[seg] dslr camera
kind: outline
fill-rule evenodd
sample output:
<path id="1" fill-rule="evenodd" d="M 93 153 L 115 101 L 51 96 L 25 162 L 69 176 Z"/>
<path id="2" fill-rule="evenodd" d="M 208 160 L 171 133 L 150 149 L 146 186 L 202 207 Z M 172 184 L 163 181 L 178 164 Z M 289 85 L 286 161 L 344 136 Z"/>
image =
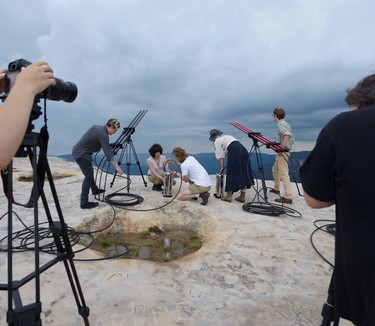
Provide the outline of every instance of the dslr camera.
<path id="1" fill-rule="evenodd" d="M 74 83 L 70 82 L 66 82 L 58 78 L 55 78 L 57 84 L 50 86 L 36 97 L 40 98 L 44 98 L 49 100 L 58 101 L 62 100 L 62 101 L 71 103 L 76 99 L 78 92 L 77 87 Z M 23 67 L 26 67 L 31 64 L 29 61 L 23 59 L 19 59 L 15 61 L 8 64 L 8 71 L 5 78 L 4 89 L 4 94 L 8 95 L 15 82 L 17 76 L 21 71 Z"/>

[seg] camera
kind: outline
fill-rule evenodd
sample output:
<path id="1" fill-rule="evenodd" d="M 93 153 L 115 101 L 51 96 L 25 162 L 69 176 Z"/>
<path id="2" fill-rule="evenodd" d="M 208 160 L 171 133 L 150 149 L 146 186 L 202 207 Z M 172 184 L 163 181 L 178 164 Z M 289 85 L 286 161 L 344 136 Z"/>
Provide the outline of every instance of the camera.
<path id="1" fill-rule="evenodd" d="M 55 78 L 57 84 L 50 86 L 44 91 L 37 96 L 37 97 L 55 101 L 62 101 L 71 103 L 76 99 L 78 92 L 77 87 L 74 83 L 70 82 L 66 82 L 58 78 Z M 29 61 L 23 59 L 19 59 L 15 61 L 8 64 L 8 71 L 5 78 L 4 91 L 6 95 L 9 93 L 15 82 L 17 76 L 21 71 L 23 67 L 26 67 L 31 64 Z"/>

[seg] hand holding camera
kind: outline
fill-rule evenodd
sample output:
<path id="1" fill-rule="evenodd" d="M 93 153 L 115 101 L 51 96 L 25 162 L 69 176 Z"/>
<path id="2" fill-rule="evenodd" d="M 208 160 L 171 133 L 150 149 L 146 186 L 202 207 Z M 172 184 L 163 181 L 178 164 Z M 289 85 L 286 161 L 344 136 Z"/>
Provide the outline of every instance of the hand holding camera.
<path id="1" fill-rule="evenodd" d="M 0 68 L 0 93 L 1 95 L 4 91 L 4 80 L 6 73 L 7 69 L 3 68 Z"/>
<path id="2" fill-rule="evenodd" d="M 52 68 L 46 62 L 42 61 L 31 63 L 23 59 L 20 59 L 10 63 L 7 69 L 0 69 L 0 88 L 1 100 L 5 103 L 1 106 L 0 115 L 0 169 L 3 169 L 10 161 L 16 152 L 25 134 L 25 130 L 32 130 L 33 126 L 31 122 L 36 119 L 41 115 L 40 108 L 37 104 L 41 98 L 57 101 L 73 102 L 77 96 L 77 86 L 73 83 L 64 81 L 54 77 Z"/>
<path id="3" fill-rule="evenodd" d="M 30 91 L 33 96 L 35 96 L 44 91 L 48 87 L 56 84 L 56 81 L 53 75 L 53 71 L 47 62 L 39 61 L 21 69 L 19 73 L 15 78 L 17 81 L 16 85 L 21 88 L 25 92 Z"/>
<path id="4" fill-rule="evenodd" d="M 4 81 L 4 91 L 7 96 L 10 92 L 10 91 L 16 84 L 16 79 L 18 85 L 25 91 L 30 90 L 34 96 L 41 98 L 45 98 L 49 100 L 59 101 L 62 100 L 69 103 L 75 100 L 78 92 L 75 84 L 71 82 L 66 82 L 53 76 L 53 71 L 47 62 L 40 61 L 32 64 L 28 60 L 20 59 L 9 64 L 7 73 L 6 73 Z"/>

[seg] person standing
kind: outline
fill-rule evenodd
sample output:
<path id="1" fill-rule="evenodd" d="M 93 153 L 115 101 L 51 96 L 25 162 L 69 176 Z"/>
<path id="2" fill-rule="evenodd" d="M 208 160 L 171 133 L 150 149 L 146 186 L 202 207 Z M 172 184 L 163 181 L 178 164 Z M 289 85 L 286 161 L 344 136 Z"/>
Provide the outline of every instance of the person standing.
<path id="1" fill-rule="evenodd" d="M 162 191 L 162 185 L 165 184 L 165 171 L 168 172 L 170 171 L 168 161 L 167 163 L 168 158 L 162 154 L 164 150 L 160 144 L 154 144 L 149 148 L 150 157 L 146 159 L 146 163 L 149 169 L 148 172 L 148 179 L 153 185 L 152 190 L 157 191 Z M 173 179 L 173 185 L 175 182 Z"/>
<path id="2" fill-rule="evenodd" d="M 93 196 L 104 192 L 104 190 L 98 188 L 95 182 L 92 161 L 92 157 L 93 153 L 98 152 L 102 149 L 107 159 L 115 168 L 118 174 L 122 176 L 123 172 L 121 168 L 113 158 L 114 156 L 109 144 L 109 135 L 113 135 L 120 127 L 120 122 L 116 119 L 109 119 L 106 125 L 95 125 L 89 128 L 85 134 L 81 138 L 74 146 L 72 151 L 72 155 L 76 162 L 79 166 L 84 176 L 84 179 L 82 185 L 80 200 L 80 207 L 83 209 L 90 209 L 98 206 L 98 202 L 89 202 L 88 198 L 90 189 L 91 189 Z"/>
<path id="3" fill-rule="evenodd" d="M 375 325 L 375 240 L 374 236 L 375 224 L 375 208 L 373 203 L 375 196 L 375 189 L 372 183 L 375 164 L 375 156 L 372 150 L 375 146 L 375 139 L 373 133 L 375 117 L 375 73 L 359 81 L 355 87 L 347 91 L 346 102 L 354 110 L 342 113 L 330 120 L 320 133 L 314 148 L 300 169 L 300 174 L 306 202 L 311 208 L 322 208 L 335 205 L 336 220 L 335 233 L 335 263 L 332 281 L 333 286 L 334 310 L 336 319 L 344 318 L 359 326 Z"/>
<path id="4" fill-rule="evenodd" d="M 178 176 L 185 182 L 189 182 L 189 187 L 181 191 L 180 192 L 177 197 L 178 200 L 183 201 L 196 198 L 197 193 L 202 200 L 201 205 L 207 205 L 209 196 L 210 196 L 209 191 L 211 188 L 211 181 L 209 175 L 205 169 L 194 157 L 189 155 L 182 147 L 177 147 L 172 150 L 172 154 L 177 160 L 181 170 L 181 173 L 177 172 L 177 176 Z"/>
<path id="5" fill-rule="evenodd" d="M 272 168 L 273 177 L 274 181 L 274 185 L 270 192 L 280 195 L 280 186 L 282 182 L 284 191 L 284 196 L 275 199 L 276 202 L 292 204 L 293 194 L 292 195 L 289 173 L 288 161 L 290 156 L 290 152 L 292 148 L 294 141 L 292 130 L 290 126 L 285 120 L 286 113 L 282 107 L 276 107 L 273 112 L 273 116 L 274 120 L 277 124 L 278 129 L 277 136 L 277 142 L 287 151 L 276 153 L 275 163 Z"/>
<path id="6" fill-rule="evenodd" d="M 212 141 L 214 146 L 216 159 L 218 160 L 220 167 L 219 175 L 223 173 L 225 168 L 224 165 L 224 160 L 227 155 L 227 162 L 226 173 L 227 175 L 225 189 L 226 195 L 220 199 L 228 202 L 232 201 L 233 192 L 241 190 L 240 196 L 236 197 L 235 200 L 244 203 L 247 189 L 251 187 L 254 183 L 254 182 L 249 155 L 246 149 L 237 139 L 232 136 L 223 134 L 223 132 L 217 129 L 211 129 L 209 140 Z"/>

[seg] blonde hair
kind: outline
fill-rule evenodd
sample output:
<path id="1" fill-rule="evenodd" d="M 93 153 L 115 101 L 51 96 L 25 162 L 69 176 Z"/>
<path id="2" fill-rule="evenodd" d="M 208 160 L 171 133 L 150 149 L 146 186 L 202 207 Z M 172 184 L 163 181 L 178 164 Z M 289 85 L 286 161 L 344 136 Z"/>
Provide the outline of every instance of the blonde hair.
<path id="1" fill-rule="evenodd" d="M 183 148 L 179 147 L 175 147 L 172 151 L 172 155 L 181 163 L 183 163 L 188 156 L 188 154 Z"/>
<path id="2" fill-rule="evenodd" d="M 117 129 L 121 128 L 120 127 L 120 123 L 117 119 L 111 118 L 111 120 L 110 118 L 106 124 L 107 127 L 113 127 Z"/>

